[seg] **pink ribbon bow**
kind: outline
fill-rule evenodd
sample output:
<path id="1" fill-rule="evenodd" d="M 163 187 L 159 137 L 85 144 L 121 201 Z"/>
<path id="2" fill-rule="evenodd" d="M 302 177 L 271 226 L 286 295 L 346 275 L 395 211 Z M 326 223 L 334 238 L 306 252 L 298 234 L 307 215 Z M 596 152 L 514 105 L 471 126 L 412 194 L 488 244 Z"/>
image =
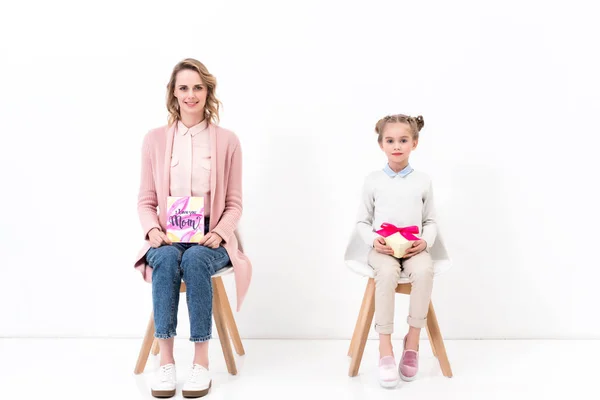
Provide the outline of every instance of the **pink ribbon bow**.
<path id="1" fill-rule="evenodd" d="M 405 239 L 410 240 L 421 240 L 414 235 L 419 233 L 419 228 L 416 226 L 411 226 L 399 228 L 392 224 L 387 223 L 383 223 L 380 230 L 375 231 L 382 236 L 386 237 L 390 236 L 396 233 L 400 233 Z"/>

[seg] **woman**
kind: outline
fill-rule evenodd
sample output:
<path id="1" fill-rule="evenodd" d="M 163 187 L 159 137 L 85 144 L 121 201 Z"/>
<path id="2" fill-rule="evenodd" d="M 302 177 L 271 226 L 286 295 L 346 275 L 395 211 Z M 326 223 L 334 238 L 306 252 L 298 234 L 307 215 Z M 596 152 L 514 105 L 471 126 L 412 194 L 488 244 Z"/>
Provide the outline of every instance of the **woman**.
<path id="1" fill-rule="evenodd" d="M 160 346 L 160 367 L 151 391 L 154 397 L 170 397 L 176 394 L 176 374 L 173 347 L 176 331 L 180 281 L 185 281 L 191 334 L 189 339 L 194 342 L 195 352 L 191 372 L 183 388 L 183 397 L 199 397 L 207 394 L 211 385 L 208 357 L 208 341 L 211 337 L 212 321 L 212 288 L 211 275 L 230 264 L 234 267 L 238 312 L 246 294 L 251 278 L 251 264 L 239 245 L 236 228 L 242 212 L 242 155 L 239 140 L 234 133 L 218 126 L 220 101 L 215 96 L 216 80 L 202 63 L 193 59 L 185 59 L 174 67 L 167 88 L 168 125 L 149 131 L 143 140 L 141 178 L 138 202 L 138 212 L 146 243 L 138 255 L 135 267 L 152 286 L 155 334 Z M 167 217 L 165 212 L 168 196 L 203 196 L 205 205 L 205 235 L 199 243 L 171 243 L 166 234 Z"/>

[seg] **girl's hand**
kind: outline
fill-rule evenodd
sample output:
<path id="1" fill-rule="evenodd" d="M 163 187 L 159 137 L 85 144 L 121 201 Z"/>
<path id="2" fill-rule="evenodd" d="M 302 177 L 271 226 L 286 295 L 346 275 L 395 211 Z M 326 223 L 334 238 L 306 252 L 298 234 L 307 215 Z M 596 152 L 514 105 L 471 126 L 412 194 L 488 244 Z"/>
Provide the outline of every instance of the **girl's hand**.
<path id="1" fill-rule="evenodd" d="M 412 247 L 410 247 L 402 258 L 409 258 L 418 254 L 426 249 L 427 245 L 425 241 L 421 239 L 413 242 Z"/>
<path id="2" fill-rule="evenodd" d="M 385 244 L 385 239 L 382 237 L 378 237 L 374 240 L 373 245 L 376 251 L 382 254 L 384 254 L 392 256 L 394 253 L 393 249 Z"/>
<path id="3" fill-rule="evenodd" d="M 148 235 L 148 239 L 150 243 L 150 244 L 153 248 L 157 248 L 164 244 L 170 245 L 172 243 L 169 239 L 166 234 L 164 234 L 161 230 L 157 228 L 154 228 L 149 231 Z"/>
<path id="4" fill-rule="evenodd" d="M 221 236 L 216 233 L 212 232 L 210 232 L 204 236 L 199 242 L 198 245 L 203 245 L 207 247 L 215 249 L 218 248 L 223 240 Z"/>

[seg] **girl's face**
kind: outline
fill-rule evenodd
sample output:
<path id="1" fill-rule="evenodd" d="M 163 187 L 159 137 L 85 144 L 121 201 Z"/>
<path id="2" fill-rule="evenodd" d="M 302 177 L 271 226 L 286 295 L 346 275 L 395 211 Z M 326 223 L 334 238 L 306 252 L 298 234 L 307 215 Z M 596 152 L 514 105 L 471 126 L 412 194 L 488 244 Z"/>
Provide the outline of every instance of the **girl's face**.
<path id="1" fill-rule="evenodd" d="M 177 98 L 180 112 L 182 117 L 199 117 L 203 119 L 205 106 L 207 95 L 207 89 L 197 71 L 185 69 L 177 73 L 174 92 L 174 96 Z"/>
<path id="2" fill-rule="evenodd" d="M 411 128 L 408 124 L 399 122 L 400 123 L 388 123 L 385 125 L 380 146 L 387 156 L 390 167 L 404 168 L 408 163 L 410 153 L 417 147 L 418 141 L 413 139 Z"/>

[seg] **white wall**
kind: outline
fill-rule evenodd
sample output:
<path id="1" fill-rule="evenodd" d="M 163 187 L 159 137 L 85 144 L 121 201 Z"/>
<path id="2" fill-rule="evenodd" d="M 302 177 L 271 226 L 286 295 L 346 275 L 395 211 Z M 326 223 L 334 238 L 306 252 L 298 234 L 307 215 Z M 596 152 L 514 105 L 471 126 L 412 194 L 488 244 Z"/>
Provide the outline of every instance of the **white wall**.
<path id="1" fill-rule="evenodd" d="M 0 168 L 2 180 L 0 239 L 0 336 L 142 336 L 151 309 L 150 287 L 131 266 L 142 234 L 136 212 L 141 139 L 148 129 L 165 123 L 164 90 L 171 68 L 184 57 L 201 59 L 219 79 L 218 93 L 225 106 L 221 125 L 237 132 L 244 150 L 244 239 L 254 266 L 254 280 L 241 313 L 235 316 L 245 338 L 350 338 L 366 282 L 344 267 L 343 254 L 357 208 L 363 176 L 385 164 L 372 127 L 386 113 L 424 114 L 426 125 L 411 164 L 433 176 L 441 224 L 455 267 L 436 282 L 433 296 L 442 330 L 447 338 L 600 338 L 596 307 L 599 302 L 598 214 L 597 174 L 600 94 L 599 64 L 596 39 L 600 34 L 591 9 L 570 1 L 568 9 L 543 2 L 504 1 L 500 2 L 371 2 L 352 7 L 344 2 L 167 2 L 160 4 L 50 2 L 13 2 L 0 5 Z M 398 297 L 397 338 L 404 334 L 407 299 Z M 186 307 L 182 299 L 179 335 L 187 338 Z M 225 283 L 234 302 L 232 278 Z"/>

